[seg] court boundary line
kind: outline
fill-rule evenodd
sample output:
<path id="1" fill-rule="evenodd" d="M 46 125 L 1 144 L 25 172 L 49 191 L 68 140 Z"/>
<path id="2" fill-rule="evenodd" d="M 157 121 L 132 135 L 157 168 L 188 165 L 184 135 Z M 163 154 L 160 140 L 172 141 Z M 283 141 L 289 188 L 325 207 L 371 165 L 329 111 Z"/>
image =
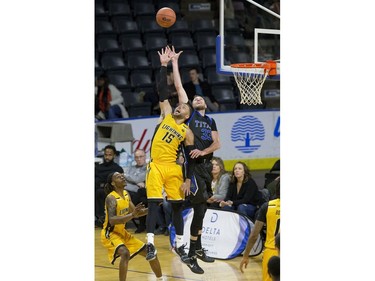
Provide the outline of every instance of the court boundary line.
<path id="1" fill-rule="evenodd" d="M 163 274 L 163 276 L 170 278 L 180 279 L 184 280 L 199 281 L 203 281 L 200 279 L 193 279 L 184 277 L 168 275 L 167 274 Z M 110 269 L 119 271 L 119 269 L 115 267 L 106 266 L 100 265 L 93 265 L 98 268 Z M 135 270 L 132 270 L 128 269 L 128 272 L 138 273 L 150 275 L 154 275 L 154 273 L 147 272 Z"/>

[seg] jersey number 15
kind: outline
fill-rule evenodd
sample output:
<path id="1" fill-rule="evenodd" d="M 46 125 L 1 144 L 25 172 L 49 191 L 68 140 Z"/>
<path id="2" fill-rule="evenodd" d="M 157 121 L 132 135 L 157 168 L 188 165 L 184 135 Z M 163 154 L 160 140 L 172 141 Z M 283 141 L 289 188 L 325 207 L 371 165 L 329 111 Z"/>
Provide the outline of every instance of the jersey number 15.
<path id="1" fill-rule="evenodd" d="M 165 136 L 161 139 L 168 143 L 169 143 L 174 139 L 172 138 L 176 137 L 168 132 L 166 132 Z"/>

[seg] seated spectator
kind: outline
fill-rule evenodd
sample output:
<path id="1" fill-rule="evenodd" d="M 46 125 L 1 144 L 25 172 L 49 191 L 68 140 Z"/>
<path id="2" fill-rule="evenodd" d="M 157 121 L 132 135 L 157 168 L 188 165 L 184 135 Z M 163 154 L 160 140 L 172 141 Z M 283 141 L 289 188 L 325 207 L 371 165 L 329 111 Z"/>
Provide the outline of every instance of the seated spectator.
<path id="1" fill-rule="evenodd" d="M 95 226 L 102 227 L 104 221 L 105 213 L 104 215 L 106 193 L 105 192 L 104 187 L 107 181 L 108 174 L 115 172 L 124 173 L 123 168 L 116 163 L 114 161 L 117 152 L 116 148 L 112 145 L 107 145 L 104 149 L 103 163 L 99 164 L 95 166 Z"/>
<path id="2" fill-rule="evenodd" d="M 127 118 L 129 117 L 128 113 L 125 108 L 123 98 L 121 93 L 114 85 L 110 83 L 108 76 L 105 74 L 103 74 L 98 77 L 96 81 L 95 92 L 95 118 L 99 120 L 113 119 L 120 118 Z"/>
<path id="3" fill-rule="evenodd" d="M 211 204 L 209 206 L 211 207 L 218 208 L 221 201 L 224 200 L 227 194 L 228 189 L 230 181 L 230 177 L 228 173 L 226 171 L 224 167 L 224 163 L 222 159 L 214 156 L 211 161 L 212 165 L 212 181 L 211 186 L 213 193 L 213 194 L 207 201 L 207 203 Z"/>
<path id="4" fill-rule="evenodd" d="M 207 107 L 207 111 L 210 112 L 217 112 L 219 109 L 219 105 L 214 96 L 212 95 L 211 88 L 207 81 L 202 81 L 199 77 L 198 69 L 196 68 L 192 68 L 189 72 L 191 81 L 188 82 L 183 84 L 183 88 L 184 88 L 187 94 L 189 100 L 192 101 L 196 95 L 201 96 L 205 99 Z"/>
<path id="5" fill-rule="evenodd" d="M 238 161 L 234 166 L 232 171 L 230 183 L 227 194 L 224 200 L 219 203 L 219 206 L 225 210 L 235 210 L 239 213 L 246 215 L 254 221 L 255 214 L 261 201 L 261 195 L 256 183 L 251 176 L 249 169 L 245 163 Z"/>
<path id="6" fill-rule="evenodd" d="M 126 169 L 124 173 L 127 184 L 126 184 L 125 188 L 131 196 L 132 202 L 136 205 L 141 202 L 147 207 L 146 185 L 145 187 L 146 169 L 147 167 L 145 151 L 141 149 L 137 149 L 134 153 L 134 157 L 136 164 L 135 166 L 131 166 Z M 139 224 L 135 233 L 140 233 L 146 230 L 146 216 L 141 216 L 143 217 L 139 217 Z"/>

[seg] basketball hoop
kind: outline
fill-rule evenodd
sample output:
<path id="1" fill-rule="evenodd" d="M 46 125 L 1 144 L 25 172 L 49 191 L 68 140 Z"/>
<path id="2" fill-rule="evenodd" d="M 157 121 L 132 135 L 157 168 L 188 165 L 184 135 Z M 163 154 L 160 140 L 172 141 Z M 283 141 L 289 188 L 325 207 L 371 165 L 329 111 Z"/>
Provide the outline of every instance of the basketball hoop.
<path id="1" fill-rule="evenodd" d="M 261 93 L 262 87 L 268 75 L 276 75 L 276 61 L 268 61 L 264 63 L 241 63 L 231 64 L 231 69 L 235 78 L 236 83 L 239 89 L 241 98 L 240 100 L 240 104 L 244 104 L 253 105 L 262 104 L 261 97 Z"/>

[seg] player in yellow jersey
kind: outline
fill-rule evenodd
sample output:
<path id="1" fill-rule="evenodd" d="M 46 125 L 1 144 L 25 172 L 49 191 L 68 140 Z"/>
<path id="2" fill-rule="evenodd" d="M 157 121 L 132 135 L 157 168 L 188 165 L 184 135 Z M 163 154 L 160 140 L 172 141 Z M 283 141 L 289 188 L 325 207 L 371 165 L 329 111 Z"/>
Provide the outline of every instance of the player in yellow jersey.
<path id="1" fill-rule="evenodd" d="M 135 218 L 146 215 L 148 210 L 141 203 L 136 206 L 132 203 L 130 196 L 124 188 L 126 183 L 124 174 L 117 172 L 109 173 L 105 189 L 106 193 L 108 194 L 105 201 L 105 219 L 101 233 L 101 241 L 104 247 L 108 248 L 108 258 L 111 263 L 114 264 L 115 260 L 120 257 L 119 268 L 119 281 L 126 281 L 129 260 L 138 254 L 145 256 L 147 255 L 145 243 L 135 237 L 125 229 L 125 224 L 132 219 Z M 156 257 L 156 259 L 149 261 L 150 265 L 158 280 L 164 280 L 163 277 L 159 261 Z"/>
<path id="2" fill-rule="evenodd" d="M 155 258 L 157 251 L 154 245 L 154 233 L 157 220 L 157 211 L 158 207 L 163 201 L 163 196 L 162 192 L 163 186 L 168 199 L 172 206 L 172 222 L 176 230 L 176 243 L 174 250 L 185 264 L 190 262 L 184 249 L 183 240 L 183 228 L 182 205 L 185 196 L 189 195 L 190 189 L 191 179 L 195 163 L 193 159 L 189 156 L 190 151 L 194 149 L 194 136 L 192 132 L 184 122 L 191 116 L 192 109 L 188 103 L 180 103 L 173 112 L 168 99 L 167 76 L 167 66 L 174 54 L 168 46 L 158 52 L 161 64 L 160 77 L 158 85 L 159 103 L 161 112 L 161 116 L 152 139 L 150 156 L 151 158 L 146 176 L 146 186 L 149 212 L 146 219 L 147 241 L 147 254 L 146 259 L 151 260 Z M 180 144 L 183 148 L 188 162 L 185 181 L 181 167 L 176 161 Z"/>
<path id="3" fill-rule="evenodd" d="M 263 274 L 263 281 L 272 281 L 272 280 L 268 273 L 268 263 L 269 259 L 273 256 L 278 256 L 278 251 L 275 245 L 275 236 L 279 233 L 280 229 L 280 177 L 274 180 L 277 181 L 276 188 L 276 199 L 272 200 L 263 204 L 260 209 L 258 214 L 253 228 L 248 239 L 245 251 L 243 253 L 243 257 L 240 263 L 240 269 L 243 274 L 243 267 L 247 267 L 249 260 L 249 254 L 254 245 L 256 241 L 258 236 L 262 230 L 265 224 L 266 226 L 266 240 L 264 245 L 265 247 L 263 254 L 262 266 Z"/>

